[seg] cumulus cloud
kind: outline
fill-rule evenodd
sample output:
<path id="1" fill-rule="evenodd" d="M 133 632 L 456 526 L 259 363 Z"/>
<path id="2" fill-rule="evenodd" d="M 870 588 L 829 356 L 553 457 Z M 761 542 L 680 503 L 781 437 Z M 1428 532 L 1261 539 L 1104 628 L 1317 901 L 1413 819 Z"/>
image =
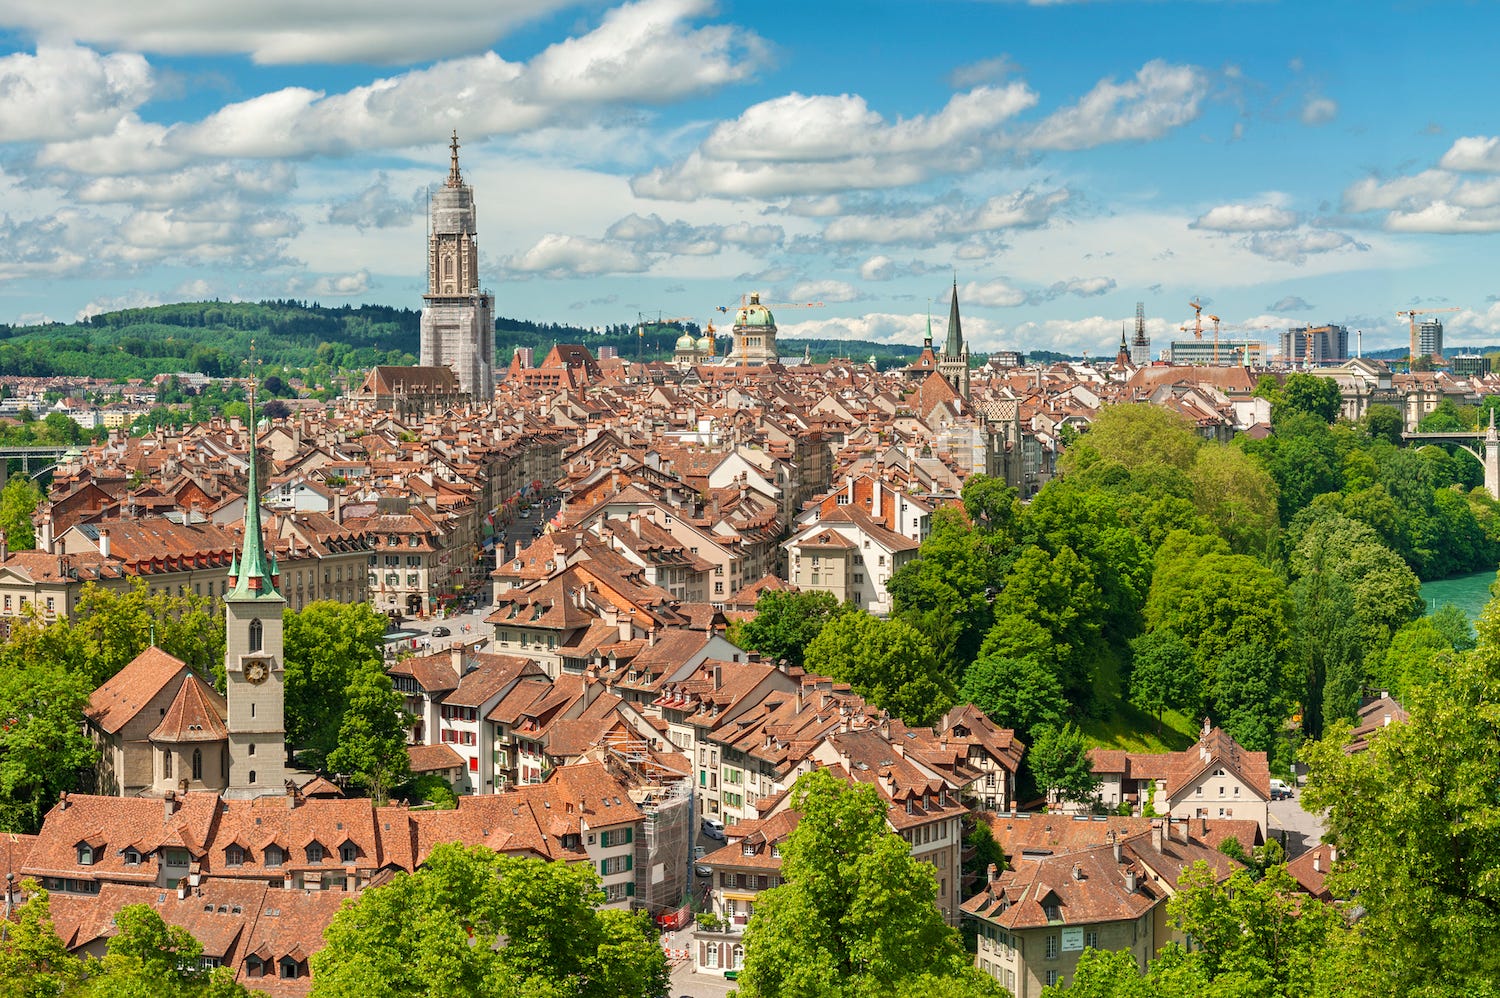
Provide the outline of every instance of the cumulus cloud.
<path id="1" fill-rule="evenodd" d="M 1388 231 L 1444 234 L 1487 233 L 1500 231 L 1500 206 L 1472 207 L 1446 201 L 1436 201 L 1417 210 L 1392 212 L 1385 220 L 1385 227 Z"/>
<path id="2" fill-rule="evenodd" d="M 1481 136 L 1468 136 L 1457 139 L 1441 159 L 1439 165 L 1445 169 L 1463 172 L 1500 172 L 1500 138 Z"/>
<path id="3" fill-rule="evenodd" d="M 714 255 L 727 246 L 761 250 L 777 247 L 784 241 L 785 233 L 781 226 L 770 224 L 733 223 L 728 225 L 694 225 L 682 220 L 666 221 L 655 213 L 645 216 L 633 213 L 614 222 L 605 232 L 605 238 L 613 241 L 629 243 L 638 251 L 674 255 Z"/>
<path id="4" fill-rule="evenodd" d="M 448 60 L 336 94 L 293 86 L 225 106 L 202 120 L 166 126 L 126 117 L 109 135 L 48 145 L 38 154 L 37 163 L 102 174 L 169 170 L 198 159 L 275 158 L 348 154 L 355 151 L 426 143 L 450 124 L 470 136 L 512 134 L 567 120 L 616 103 L 669 101 L 751 76 L 765 60 L 764 43 L 753 33 L 721 25 L 690 27 L 689 20 L 709 10 L 706 0 L 638 0 L 609 11 L 594 31 L 550 46 L 528 63 L 511 63 L 492 52 Z"/>
<path id="5" fill-rule="evenodd" d="M 1303 123 L 1310 126 L 1318 126 L 1329 123 L 1337 116 L 1338 106 L 1336 102 L 1324 97 L 1310 96 L 1305 102 L 1301 111 L 1300 118 Z"/>
<path id="6" fill-rule="evenodd" d="M 299 281 L 289 282 L 289 293 L 296 295 L 306 294 L 318 297 L 352 297 L 366 293 L 371 287 L 369 273 L 363 269 L 354 273 L 326 275 L 320 276 L 309 285 Z"/>
<path id="7" fill-rule="evenodd" d="M 371 186 L 350 198 L 338 201 L 329 206 L 325 220 L 331 224 L 351 226 L 361 231 L 370 228 L 387 228 L 404 226 L 411 222 L 422 206 L 423 192 L 419 190 L 404 199 L 391 192 L 388 176 L 382 171 Z"/>
<path id="8" fill-rule="evenodd" d="M 573 0 L 452 0 L 440 5 L 421 5 L 388 0 L 321 0 L 315 5 L 296 0 L 218 0 L 211 4 L 120 3 L 115 0 L 72 0 L 61 4 L 40 0 L 13 0 L 5 6 L 8 24 L 44 37 L 67 37 L 105 48 L 187 55 L 242 53 L 263 64 L 318 62 L 414 63 L 467 52 L 489 44 L 525 22 L 573 5 Z"/>
<path id="9" fill-rule="evenodd" d="M 985 282 L 971 282 L 964 285 L 960 292 L 960 302 L 987 307 L 1014 307 L 1031 302 L 1031 295 L 1000 278 Z"/>
<path id="10" fill-rule="evenodd" d="M 1298 296 L 1288 295 L 1265 307 L 1267 311 L 1277 313 L 1295 311 L 1309 311 L 1315 307 Z"/>
<path id="11" fill-rule="evenodd" d="M 956 89 L 964 89 L 980 84 L 997 82 L 1019 71 L 1020 67 L 1007 55 L 1002 55 L 986 59 L 955 68 L 949 75 L 949 84 Z"/>
<path id="12" fill-rule="evenodd" d="M 854 286 L 845 281 L 830 279 L 797 282 L 792 288 L 789 297 L 798 301 L 812 301 L 847 302 L 857 300 L 862 296 Z"/>
<path id="13" fill-rule="evenodd" d="M 1214 207 L 1191 223 L 1188 227 L 1223 232 L 1250 232 L 1288 229 L 1298 224 L 1300 218 L 1295 212 L 1270 204 L 1253 205 L 1241 204 L 1227 204 Z"/>
<path id="14" fill-rule="evenodd" d="M 73 322 L 84 322 L 96 315 L 124 309 L 153 307 L 164 303 L 155 293 L 134 289 L 124 295 L 100 298 L 90 301 L 75 314 Z"/>
<path id="15" fill-rule="evenodd" d="M 1117 288 L 1116 281 L 1112 278 L 1100 276 L 1099 277 L 1077 278 L 1055 283 L 1047 290 L 1047 297 L 1053 298 L 1068 294 L 1080 297 L 1095 297 L 1109 293 Z"/>
<path id="16" fill-rule="evenodd" d="M 162 174 L 85 177 L 54 175 L 48 179 L 67 190 L 76 201 L 88 204 L 121 204 L 154 208 L 166 208 L 194 202 L 230 197 L 240 201 L 267 202 L 284 200 L 296 185 L 295 171 L 290 165 L 282 163 L 259 164 L 253 167 L 228 162 L 195 166 Z"/>
<path id="17" fill-rule="evenodd" d="M 1300 230 L 1276 232 L 1257 232 L 1246 237 L 1242 244 L 1253 253 L 1275 261 L 1300 264 L 1310 255 L 1328 253 L 1341 250 L 1366 251 L 1369 247 L 1346 234 L 1332 230 L 1304 228 Z"/>
<path id="18" fill-rule="evenodd" d="M 39 46 L 35 54 L 20 52 L 0 57 L 0 136 L 6 142 L 45 141 L 110 133 L 125 116 L 151 97 L 153 80 L 150 67 L 142 56 L 124 53 L 104 55 L 76 46 Z"/>
<path id="19" fill-rule="evenodd" d="M 895 275 L 895 263 L 889 256 L 877 255 L 866 260 L 861 264 L 859 272 L 862 279 L 868 281 L 888 281 Z"/>
<path id="20" fill-rule="evenodd" d="M 507 262 L 508 269 L 525 274 L 535 274 L 551 278 L 568 278 L 600 275 L 610 273 L 639 273 L 649 269 L 650 261 L 646 256 L 617 243 L 569 235 L 547 234 L 531 247 Z"/>
<path id="21" fill-rule="evenodd" d="M 1162 60 L 1152 60 L 1144 65 L 1132 80 L 1120 83 L 1111 79 L 1103 80 L 1074 105 L 1054 112 L 1034 128 L 1026 143 L 1033 148 L 1047 150 L 1078 150 L 1116 142 L 1153 140 L 1197 117 L 1208 91 L 1208 79 L 1198 67 L 1169 64 Z"/>
<path id="22" fill-rule="evenodd" d="M 1066 188 L 1043 190 L 1029 188 L 1007 194 L 994 196 L 978 203 L 949 201 L 881 206 L 873 205 L 830 222 L 823 230 L 822 237 L 832 243 L 932 245 L 940 241 L 1015 228 L 1035 228 L 1045 224 L 1072 200 L 1073 194 Z"/>
<path id="23" fill-rule="evenodd" d="M 1002 124 L 1036 103 L 1036 95 L 1022 83 L 999 87 L 982 87 L 956 94 L 936 113 L 889 121 L 857 95 L 786 95 L 751 106 L 737 118 L 717 125 L 696 151 L 680 162 L 632 178 L 632 188 L 639 196 L 670 200 L 689 200 L 702 195 L 766 198 L 831 192 L 853 188 L 877 189 L 908 185 L 957 168 L 969 168 L 980 162 L 980 144 Z"/>
<path id="24" fill-rule="evenodd" d="M 1386 211 L 1382 226 L 1389 231 L 1446 234 L 1484 233 L 1500 231 L 1500 178 L 1468 179 L 1444 169 L 1429 169 L 1415 175 L 1388 179 L 1366 178 L 1351 185 L 1343 194 L 1343 210 L 1353 213 Z M 1477 147 L 1470 147 L 1458 159 L 1470 169 L 1478 170 L 1485 154 Z M 1444 158 L 1445 164 L 1454 158 L 1456 144 Z"/>

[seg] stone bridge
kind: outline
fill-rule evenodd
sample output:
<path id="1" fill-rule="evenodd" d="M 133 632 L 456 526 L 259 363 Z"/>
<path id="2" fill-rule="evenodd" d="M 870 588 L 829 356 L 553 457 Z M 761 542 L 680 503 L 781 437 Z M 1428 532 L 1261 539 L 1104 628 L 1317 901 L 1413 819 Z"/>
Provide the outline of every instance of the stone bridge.
<path id="1" fill-rule="evenodd" d="M 1454 443 L 1477 459 L 1484 469 L 1484 486 L 1493 498 L 1500 500 L 1500 436 L 1497 431 L 1493 409 L 1490 415 L 1490 424 L 1486 430 L 1453 432 L 1407 432 L 1402 434 L 1404 440 L 1419 443 Z"/>

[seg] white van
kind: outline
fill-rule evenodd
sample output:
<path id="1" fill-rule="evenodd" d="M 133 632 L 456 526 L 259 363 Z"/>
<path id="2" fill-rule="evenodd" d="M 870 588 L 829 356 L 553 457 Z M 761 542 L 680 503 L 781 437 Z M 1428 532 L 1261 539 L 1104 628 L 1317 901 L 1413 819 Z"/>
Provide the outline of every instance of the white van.
<path id="1" fill-rule="evenodd" d="M 1291 798 L 1293 794 L 1292 788 L 1282 780 L 1274 778 L 1270 780 L 1270 793 L 1272 801 Z"/>
<path id="2" fill-rule="evenodd" d="M 702 834 L 710 838 L 723 841 L 725 838 L 724 823 L 718 819 L 707 817 L 703 817 L 701 825 Z"/>

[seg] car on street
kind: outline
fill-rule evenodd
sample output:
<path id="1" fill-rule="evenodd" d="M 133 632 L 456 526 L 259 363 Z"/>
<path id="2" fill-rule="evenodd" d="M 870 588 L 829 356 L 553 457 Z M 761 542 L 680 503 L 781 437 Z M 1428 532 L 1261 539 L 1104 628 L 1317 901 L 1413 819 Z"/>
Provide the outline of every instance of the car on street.
<path id="1" fill-rule="evenodd" d="M 1281 779 L 1270 779 L 1270 793 L 1272 801 L 1276 800 L 1289 799 L 1293 797 L 1293 789 Z"/>
<path id="2" fill-rule="evenodd" d="M 439 625 L 431 629 L 431 636 L 436 637 L 443 637 L 448 636 L 452 633 L 447 627 Z"/>
<path id="3" fill-rule="evenodd" d="M 703 835 L 709 838 L 722 841 L 725 839 L 724 824 L 718 819 L 709 817 L 702 818 L 701 830 Z"/>

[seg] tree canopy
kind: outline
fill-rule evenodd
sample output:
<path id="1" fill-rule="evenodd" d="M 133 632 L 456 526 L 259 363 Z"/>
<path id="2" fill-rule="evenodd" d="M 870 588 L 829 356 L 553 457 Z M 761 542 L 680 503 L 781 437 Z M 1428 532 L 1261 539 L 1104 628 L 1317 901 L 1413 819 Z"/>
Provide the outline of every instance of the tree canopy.
<path id="1" fill-rule="evenodd" d="M 808 671 L 850 683 L 856 693 L 908 723 L 917 727 L 934 723 L 952 704 L 951 686 L 941 672 L 930 641 L 914 627 L 900 619 L 881 620 L 861 611 L 846 614 L 828 623 L 806 649 L 805 662 Z"/>

